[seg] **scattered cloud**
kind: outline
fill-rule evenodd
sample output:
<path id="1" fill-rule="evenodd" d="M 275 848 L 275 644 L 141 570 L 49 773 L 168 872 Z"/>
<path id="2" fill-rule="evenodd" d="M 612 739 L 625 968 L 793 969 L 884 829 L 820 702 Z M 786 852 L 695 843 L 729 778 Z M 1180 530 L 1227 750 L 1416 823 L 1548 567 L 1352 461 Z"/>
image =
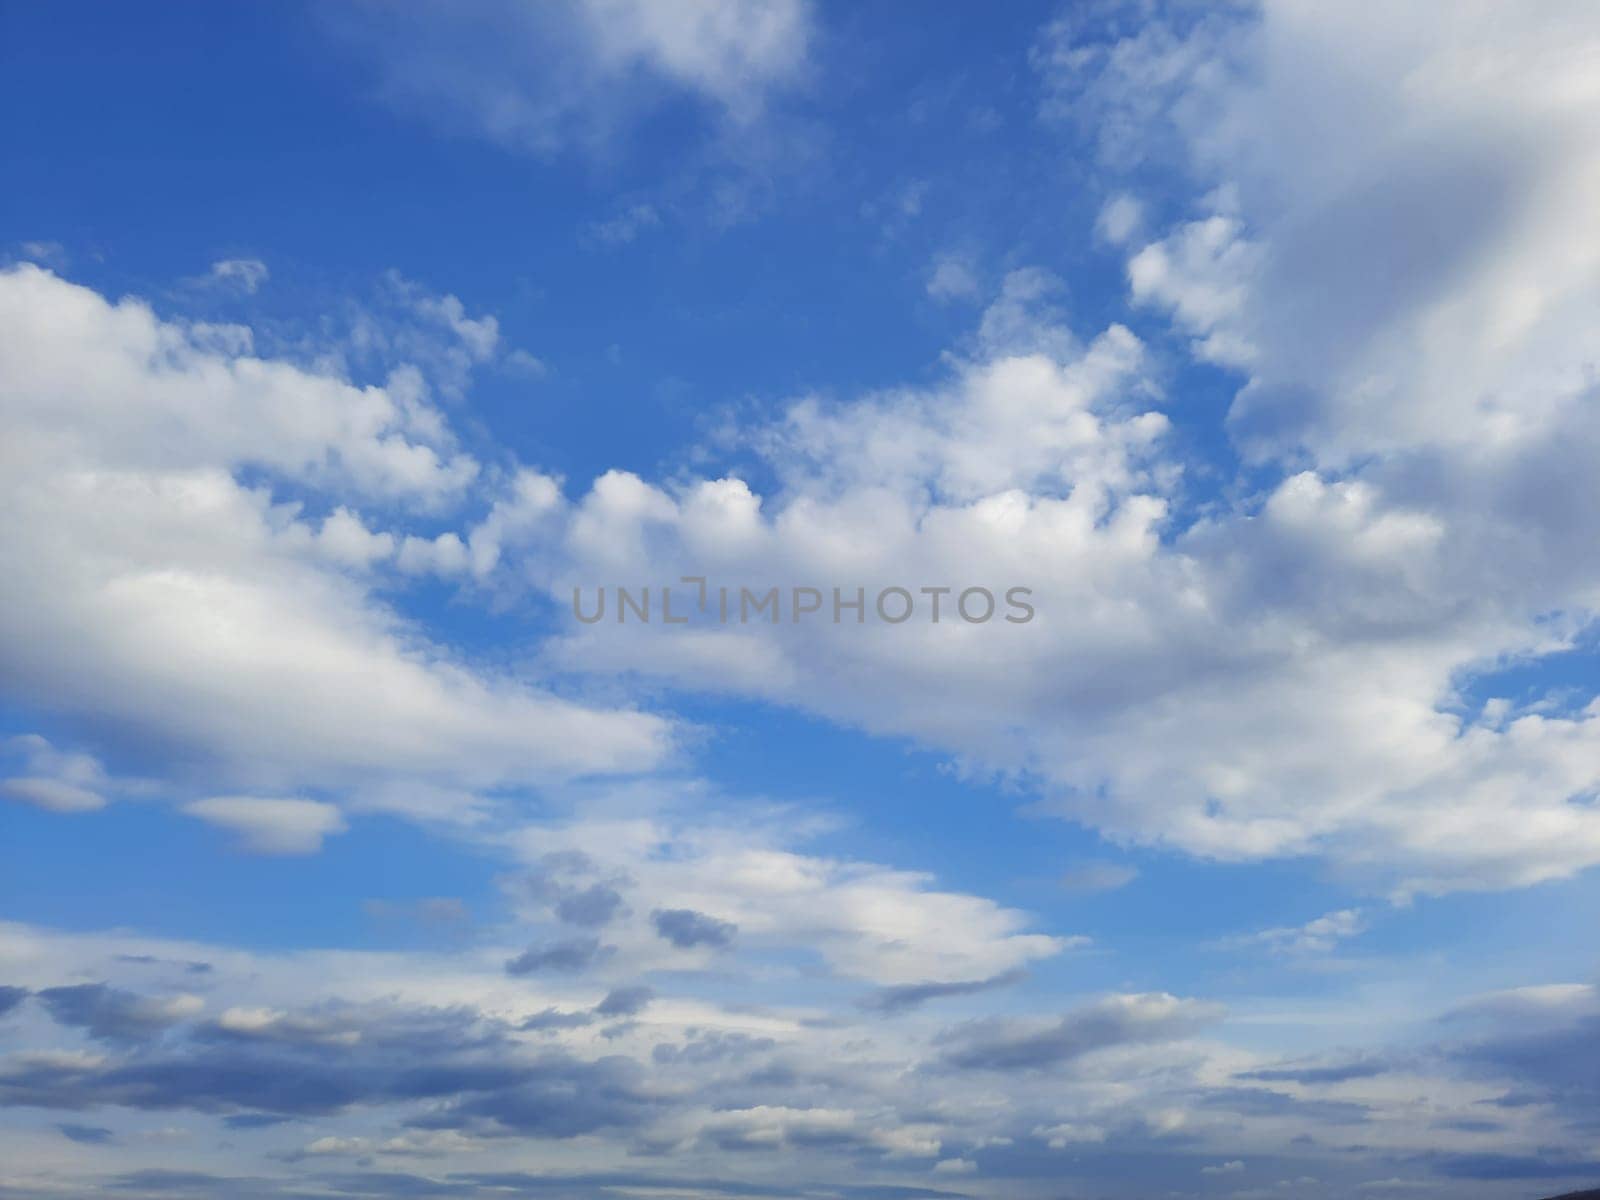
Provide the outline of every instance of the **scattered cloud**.
<path id="1" fill-rule="evenodd" d="M 1299 926 L 1268 928 L 1251 934 L 1225 939 L 1220 945 L 1228 949 L 1260 948 L 1276 954 L 1324 954 L 1333 950 L 1341 943 L 1366 931 L 1369 922 L 1361 909 L 1346 909 L 1331 912 Z"/>
<path id="2" fill-rule="evenodd" d="M 343 832 L 349 827 L 339 809 L 334 805 L 305 799 L 240 796 L 224 796 L 195 800 L 183 805 L 183 812 L 233 832 L 239 836 L 241 848 L 253 853 L 272 855 L 297 855 L 319 853 L 327 836 Z"/>
<path id="3" fill-rule="evenodd" d="M 1019 970 L 980 980 L 905 984 L 880 989 L 863 999 L 862 1006 L 870 1010 L 890 1014 L 901 1013 L 918 1007 L 932 1000 L 971 995 L 1007 986 L 1019 981 L 1023 976 Z"/>
<path id="4" fill-rule="evenodd" d="M 23 735 L 0 742 L 0 762 L 14 763 L 24 773 L 0 779 L 0 795 L 54 812 L 75 813 L 95 811 L 105 806 L 106 777 L 99 763 L 89 755 L 61 752 L 39 735 Z"/>
<path id="5" fill-rule="evenodd" d="M 607 246 L 622 246 L 633 242 L 643 233 L 661 225 L 661 217 L 656 208 L 648 203 L 636 203 L 625 208 L 609 218 L 594 222 L 585 227 L 584 233 L 589 240 Z"/>
<path id="6" fill-rule="evenodd" d="M 602 945 L 596 937 L 570 939 L 532 946 L 506 963 L 505 968 L 509 975 L 517 976 L 546 971 L 574 972 L 585 969 L 614 952 L 614 948 Z"/>
<path id="7" fill-rule="evenodd" d="M 975 297 L 980 293 L 980 285 L 976 275 L 970 264 L 960 258 L 950 257 L 940 257 L 935 263 L 926 283 L 926 292 L 932 298 L 939 301 L 963 300 Z"/>
<path id="8" fill-rule="evenodd" d="M 1105 861 L 1084 861 L 1069 867 L 1061 876 L 1058 883 L 1069 892 L 1090 893 L 1114 891 L 1126 886 L 1138 878 L 1139 870 L 1127 864 Z"/>
<path id="9" fill-rule="evenodd" d="M 942 1062 L 960 1070 L 1045 1071 L 1097 1051 L 1123 1045 L 1177 1040 L 1189 1036 L 1221 1016 L 1220 1008 L 1206 1002 L 1182 999 L 1164 993 L 1114 995 L 1049 1022 L 1002 1018 L 985 1019 L 957 1027 L 946 1034 Z"/>
<path id="10" fill-rule="evenodd" d="M 326 15 L 323 26 L 377 67 L 381 96 L 395 107 L 517 150 L 548 156 L 573 147 L 602 157 L 650 112 L 687 98 L 717 129 L 738 130 L 757 124 L 775 94 L 797 83 L 805 70 L 813 20 L 805 0 L 765 0 L 747 5 L 718 0 L 666 3 L 656 0 L 586 0 L 530 6 L 495 1 L 466 9 L 430 1 L 401 16 L 378 5 Z"/>
<path id="11" fill-rule="evenodd" d="M 652 912 L 651 918 L 658 934 L 678 948 L 687 949 L 702 946 L 721 948 L 731 945 L 737 933 L 736 925 L 687 909 L 668 909 Z"/>
<path id="12" fill-rule="evenodd" d="M 258 259 L 221 259 L 213 263 L 204 281 L 211 286 L 236 292 L 245 295 L 254 295 L 271 275 L 266 264 Z"/>

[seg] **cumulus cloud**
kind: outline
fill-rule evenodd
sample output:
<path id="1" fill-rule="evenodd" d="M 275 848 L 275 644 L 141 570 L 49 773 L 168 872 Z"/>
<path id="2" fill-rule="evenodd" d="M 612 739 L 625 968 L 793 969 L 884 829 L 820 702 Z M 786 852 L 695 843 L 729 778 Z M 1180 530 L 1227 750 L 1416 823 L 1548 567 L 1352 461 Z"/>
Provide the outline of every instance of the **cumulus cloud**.
<path id="1" fill-rule="evenodd" d="M 1593 360 L 1593 16 L 1559 4 L 1515 21 L 1467 3 L 1447 30 L 1411 9 L 1359 14 L 1288 0 L 1257 15 L 1189 10 L 1122 29 L 1076 10 L 1046 32 L 1035 55 L 1052 118 L 1094 120 L 1103 163 L 1120 175 L 1098 221 L 1102 252 L 1126 257 L 1129 304 L 1242 385 L 1228 424 L 1251 469 L 1198 489 L 1174 431 L 1160 338 L 1066 325 L 1049 275 L 1015 270 L 962 343 L 916 386 L 806 397 L 734 433 L 759 470 L 612 471 L 577 483 L 463 449 L 433 398 L 506 353 L 496 319 L 396 276 L 385 284 L 405 331 L 377 324 L 343 368 L 257 352 L 251 331 L 189 325 L 24 267 L 0 273 L 0 366 L 7 376 L 0 669 L 14 698 L 50 705 L 84 727 L 203 762 L 207 796 L 187 808 L 271 853 L 313 851 L 360 803 L 467 812 L 458 834 L 538 875 L 507 883 L 508 928 L 455 954 L 245 952 L 0 927 L 7 1034 L 0 1102 L 67 1113 L 92 1107 L 120 1139 L 124 1110 L 205 1113 L 281 1152 L 265 1122 L 317 1117 L 301 1152 L 320 1158 L 437 1152 L 450 1162 L 430 1179 L 394 1173 L 390 1190 L 779 1191 L 800 1158 L 849 1188 L 916 1194 L 932 1175 L 1062 1179 L 1062 1157 L 1126 1169 L 1177 1145 L 1184 1179 L 1306 1153 L 1339 1195 L 1362 1186 L 1326 1147 L 1362 1143 L 1411 1170 L 1464 1178 L 1553 1176 L 1591 1163 L 1597 1011 L 1590 984 L 1543 986 L 1488 997 L 1442 1021 L 1437 1045 L 1279 1061 L 1231 1044 L 1222 1009 L 1205 999 L 1133 992 L 1033 1016 L 1002 985 L 1081 941 L 921 871 L 815 851 L 794 815 L 636 804 L 622 788 L 562 819 L 484 821 L 481 791 L 660 766 L 672 742 L 669 722 L 542 685 L 546 668 L 756 697 L 934 748 L 971 776 L 1004 775 L 1051 812 L 1132 841 L 1228 860 L 1319 855 L 1360 885 L 1399 896 L 1558 879 L 1600 862 L 1600 701 L 1482 699 L 1497 669 L 1569 650 L 1596 608 Z M 465 92 L 408 33 L 384 43 L 402 83 L 504 141 L 546 152 L 598 130 L 542 89 L 636 75 L 699 97 L 731 126 L 747 122 L 801 56 L 794 8 L 781 5 L 674 24 L 638 5 L 621 32 L 582 32 L 603 6 L 425 15 L 422 36 L 559 32 L 535 52 L 517 38 Z M 531 584 L 565 609 L 574 583 L 681 578 L 757 586 L 1029 586 L 1033 621 L 566 627 L 516 676 L 490 673 L 427 641 L 385 593 L 426 577 L 509 595 Z M 14 799 L 85 810 L 115 792 L 96 760 L 20 742 L 2 785 Z M 502 1154 L 514 1135 L 588 1144 L 612 1161 L 670 1163 L 660 1175 L 463 1171 L 453 1154 Z M 1269 952 L 1325 953 L 1363 930 L 1367 908 L 1244 935 Z M 83 1191 L 270 1193 L 277 1185 L 192 1172 L 132 1174 Z M 202 1001 L 111 981 L 156 963 L 217 962 Z M 1156 157 L 1200 181 L 1186 210 L 1137 195 Z M 678 1165 L 728 1151 L 764 1181 L 706 1184 Z M 1069 890 L 1110 890 L 1132 877 L 1115 864 L 1079 863 L 1061 877 Z M 958 997 L 984 1015 L 941 1031 L 925 1006 Z M 358 385 L 347 368 L 366 354 L 415 362 Z M 519 68 L 577 43 L 585 49 L 542 76 Z M 411 352 L 419 328 L 445 339 L 450 353 Z M 1441 222 L 1436 195 L 1465 197 Z"/>
<path id="2" fill-rule="evenodd" d="M 1370 22 L 1304 4 L 1090 30 L 1074 19 L 1051 29 L 1037 58 L 1045 77 L 1081 89 L 1132 138 L 1157 125 L 1170 136 L 1138 142 L 1199 182 L 1194 210 L 1165 227 L 1118 218 L 1132 302 L 1165 312 L 1199 356 L 1240 374 L 1229 428 L 1258 467 L 1200 504 L 1176 445 L 1149 347 L 1121 324 L 1084 335 L 1065 327 L 1040 272 L 1013 272 L 942 380 L 854 398 L 798 397 L 781 418 L 741 432 L 771 481 L 762 492 L 734 471 L 656 481 L 614 470 L 552 506 L 535 574 L 558 604 L 598 579 L 705 577 L 734 589 L 1029 586 L 1037 618 L 1022 626 L 773 624 L 573 627 L 549 652 L 562 665 L 787 703 L 875 733 L 911 736 L 974 769 L 1010 775 L 1045 793 L 1038 806 L 1122 838 L 1230 860 L 1319 855 L 1363 888 L 1395 896 L 1517 886 L 1568 876 L 1599 861 L 1600 711 L 1593 703 L 1465 703 L 1501 667 L 1565 652 L 1591 621 L 1600 587 L 1592 557 L 1600 428 L 1587 401 L 1589 279 L 1551 247 L 1572 242 L 1586 262 L 1584 214 L 1593 211 L 1583 50 L 1594 22 L 1559 5 L 1501 40 L 1491 9 L 1470 5 L 1443 43 L 1414 10 Z M 1441 230 L 1421 197 L 1460 190 L 1460 179 L 1484 182 Z M 1294 112 L 1341 115 L 1323 139 L 1280 121 Z M 1377 308 L 1369 302 L 1373 272 L 1399 272 Z M 1519 295 L 1539 321 L 1506 308 Z M 1472 63 L 1495 63 L 1490 88 Z"/>
<path id="3" fill-rule="evenodd" d="M 417 782 L 473 783 L 650 765 L 667 749 L 667 725 L 642 713 L 597 710 L 555 697 L 523 682 L 478 674 L 426 642 L 356 578 L 329 565 L 372 561 L 390 545 L 347 507 L 364 499 L 426 511 L 457 502 L 480 466 L 456 447 L 438 412 L 402 378 L 387 387 L 358 387 L 330 374 L 211 345 L 132 300 L 113 302 L 26 265 L 0 273 L 0 364 L 7 375 L 5 486 L 11 520 L 0 543 L 0 561 L 16 582 L 0 623 L 0 663 L 12 692 L 198 755 L 239 782 L 338 784 L 405 771 Z M 503 508 L 493 509 L 471 554 L 486 554 L 523 519 L 526 486 L 514 484 Z M 316 530 L 296 517 L 303 496 L 332 495 L 348 506 Z M 26 784 L 29 795 L 85 803 L 85 796 Z M 275 485 L 239 482 L 246 469 L 270 477 Z"/>
<path id="4" fill-rule="evenodd" d="M 1550 623 L 1511 601 L 1500 555 L 1484 553 L 1476 514 L 1371 480 L 1293 473 L 1250 502 L 1173 527 L 1183 474 L 1160 456 L 1166 430 L 1139 341 L 1119 326 L 1084 344 L 1061 330 L 1028 339 L 1013 311 L 943 387 L 868 397 L 846 408 L 807 398 L 753 437 L 782 481 L 768 496 L 733 476 L 682 481 L 668 488 L 615 471 L 554 513 L 562 562 L 544 564 L 552 597 L 570 605 L 573 588 L 596 578 L 658 580 L 701 575 L 727 588 L 808 587 L 1029 587 L 1037 618 L 1026 624 L 784 622 L 576 627 L 551 650 L 554 660 L 589 671 L 647 672 L 690 686 L 792 703 L 877 733 L 908 734 L 977 766 L 1028 775 L 1048 794 L 1041 806 L 1121 836 L 1231 859 L 1323 853 L 1372 886 L 1401 892 L 1511 886 L 1567 874 L 1600 857 L 1600 823 L 1580 798 L 1597 785 L 1594 711 L 1467 714 L 1449 707 L 1460 674 L 1509 655 L 1557 650 Z M 1524 574 L 1514 587 L 1573 566 L 1576 550 Z"/>

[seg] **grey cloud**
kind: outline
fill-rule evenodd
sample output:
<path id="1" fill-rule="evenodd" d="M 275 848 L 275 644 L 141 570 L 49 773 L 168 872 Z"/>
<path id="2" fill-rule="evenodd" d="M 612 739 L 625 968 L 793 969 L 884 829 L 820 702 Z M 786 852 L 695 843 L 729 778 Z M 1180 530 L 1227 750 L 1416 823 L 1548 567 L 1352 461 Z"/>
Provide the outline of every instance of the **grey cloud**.
<path id="1" fill-rule="evenodd" d="M 591 928 L 604 926 L 610 922 L 623 907 L 623 898 L 617 890 L 604 884 L 596 883 L 584 889 L 570 892 L 560 898 L 554 907 L 557 917 L 567 923 Z"/>
<path id="2" fill-rule="evenodd" d="M 132 965 L 140 965 L 178 967 L 188 974 L 210 974 L 213 969 L 212 964 L 203 961 L 166 959 L 144 954 L 120 954 L 115 957 L 115 961 Z"/>
<path id="3" fill-rule="evenodd" d="M 948 1046 L 941 1056 L 942 1063 L 953 1068 L 1006 1071 L 1044 1069 L 1114 1045 L 1169 1041 L 1188 1036 L 1221 1014 L 1215 1006 L 1162 994 L 1116 995 L 1071 1013 L 1044 1026 L 1007 1019 L 990 1019 L 968 1023 L 946 1033 L 944 1040 Z"/>
<path id="4" fill-rule="evenodd" d="M 656 909 L 650 915 L 658 935 L 682 950 L 701 945 L 720 948 L 730 945 L 737 933 L 737 925 L 689 909 Z"/>
<path id="5" fill-rule="evenodd" d="M 612 1056 L 591 1062 L 551 1053 L 523 1070 L 520 1083 L 451 1102 L 444 1108 L 409 1122 L 415 1128 L 468 1130 L 481 1134 L 514 1134 L 564 1138 L 593 1133 L 606 1129 L 641 1125 L 650 1118 L 658 1102 L 643 1092 L 638 1067 L 630 1060 Z"/>
<path id="6" fill-rule="evenodd" d="M 91 1145 L 109 1144 L 113 1139 L 113 1134 L 110 1129 L 98 1126 L 92 1126 L 69 1123 L 63 1123 L 56 1126 L 57 1130 L 65 1137 L 72 1141 L 82 1144 Z"/>
<path id="7" fill-rule="evenodd" d="M 625 875 L 604 880 L 584 882 L 583 877 L 597 874 L 597 865 L 586 855 L 576 850 L 543 855 L 538 870 L 527 877 L 526 886 L 534 898 L 550 905 L 558 919 L 569 924 L 590 928 L 602 928 L 626 908 L 619 886 L 629 882 Z"/>
<path id="8" fill-rule="evenodd" d="M 869 1010 L 886 1014 L 895 1014 L 911 1010 L 931 1000 L 974 994 L 1010 985 L 1025 977 L 1025 972 L 1019 970 L 1007 972 L 984 979 L 946 983 L 930 982 L 885 987 L 870 994 L 861 1001 L 861 1006 Z"/>
<path id="9" fill-rule="evenodd" d="M 162 1041 L 121 1061 L 18 1055 L 0 1067 L 0 1104 L 69 1109 L 114 1105 L 150 1110 L 184 1109 L 228 1115 L 243 1110 L 297 1116 L 333 1114 L 354 1104 L 459 1098 L 462 1094 L 512 1089 L 534 1082 L 553 1060 L 523 1060 L 502 1026 L 462 1009 L 422 1010 L 360 1010 L 359 1038 L 346 1041 L 275 1039 L 248 1041 L 216 1036 L 213 1028 L 197 1030 L 198 1037 Z M 341 1023 L 354 1020 L 346 1014 L 338 1014 Z M 296 1021 L 309 1024 L 311 1019 L 297 1014 Z"/>
<path id="10" fill-rule="evenodd" d="M 519 976 L 546 970 L 579 971 L 591 966 L 614 952 L 614 947 L 601 945 L 597 938 L 572 939 L 533 946 L 504 965 L 508 975 Z"/>
<path id="11" fill-rule="evenodd" d="M 1237 1074 L 1236 1079 L 1261 1082 L 1289 1082 L 1303 1084 L 1327 1084 L 1374 1077 L 1395 1070 L 1397 1065 L 1381 1059 L 1363 1059 L 1340 1064 L 1296 1066 L 1260 1069 Z"/>
<path id="12" fill-rule="evenodd" d="M 31 993 L 27 988 L 12 986 L 0 986 L 0 1016 L 4 1016 L 20 1005 Z"/>
<path id="13" fill-rule="evenodd" d="M 1293 1115 L 1326 1124 L 1345 1125 L 1364 1122 L 1370 1118 L 1372 1111 L 1368 1106 L 1350 1101 L 1305 1099 L 1264 1088 L 1231 1088 L 1209 1092 L 1197 1101 L 1200 1106 L 1250 1117 L 1270 1118 Z"/>
<path id="14" fill-rule="evenodd" d="M 680 1062 L 691 1063 L 706 1063 L 740 1059 L 747 1056 L 772 1050 L 778 1045 L 771 1037 L 755 1037 L 741 1032 L 705 1031 L 690 1031 L 690 1036 L 681 1044 L 659 1043 L 652 1049 L 652 1056 L 655 1062 L 665 1064 Z"/>
<path id="15" fill-rule="evenodd" d="M 292 1116 L 333 1115 L 354 1105 L 433 1100 L 460 1105 L 464 1096 L 499 1094 L 508 1111 L 516 1112 L 521 1094 L 554 1096 L 579 1091 L 588 1064 L 558 1054 L 531 1061 L 517 1058 L 510 1044 L 500 1045 L 493 1057 L 479 1053 L 463 1056 L 446 1051 L 432 1058 L 428 1047 L 367 1049 L 359 1045 L 317 1048 L 194 1046 L 190 1052 L 106 1065 L 36 1061 L 10 1066 L 0 1076 L 0 1104 L 75 1109 L 112 1105 L 148 1110 L 183 1110 L 227 1114 L 243 1109 Z M 498 1111 L 494 1103 L 486 1103 L 483 1113 Z M 563 1127 L 553 1116 L 551 1128 Z"/>
<path id="16" fill-rule="evenodd" d="M 181 1018 L 171 1005 L 99 983 L 50 988 L 39 991 L 36 996 L 57 1023 L 84 1028 L 91 1037 L 110 1041 L 133 1041 L 150 1037 L 177 1023 Z"/>
<path id="17" fill-rule="evenodd" d="M 564 1200 L 597 1200 L 634 1195 L 644 1191 L 703 1196 L 759 1197 L 780 1200 L 816 1196 L 815 1188 L 805 1184 L 766 1183 L 721 1177 L 714 1178 L 613 1170 L 605 1171 L 539 1174 L 519 1171 L 452 1173 L 441 1183 L 408 1175 L 406 1185 L 395 1182 L 399 1177 L 383 1175 L 388 1191 L 383 1191 L 372 1175 L 359 1176 L 361 1195 L 447 1195 L 455 1197 L 481 1192 L 493 1196 L 557 1196 Z M 828 1188 L 827 1195 L 846 1200 L 960 1200 L 964 1193 L 912 1185 L 878 1184 L 847 1184 Z"/>
<path id="18" fill-rule="evenodd" d="M 1558 1153 L 1547 1153 L 1537 1156 L 1485 1153 L 1469 1154 L 1442 1154 L 1425 1159 L 1433 1170 L 1450 1178 L 1494 1181 L 1509 1180 L 1556 1180 L 1593 1178 L 1600 1175 L 1600 1159 L 1584 1158 Z M 1599 1194 L 1592 1190 L 1555 1197 L 1551 1200 L 1586 1200 Z"/>
<path id="19" fill-rule="evenodd" d="M 272 1127 L 290 1122 L 295 1118 L 274 1114 L 246 1113 L 231 1115 L 223 1118 L 223 1124 L 229 1129 L 248 1130 Z"/>
<path id="20" fill-rule="evenodd" d="M 595 1019 L 593 1013 L 578 1011 L 564 1011 L 551 1007 L 527 1018 L 519 1024 L 518 1028 L 527 1031 L 544 1031 L 583 1027 L 593 1023 Z"/>
<path id="21" fill-rule="evenodd" d="M 196 1026 L 192 1035 L 200 1041 L 277 1042 L 307 1045 L 334 1042 L 359 1036 L 362 1032 L 360 1022 L 354 1019 L 312 1014 L 292 1014 L 267 1022 L 245 1026 L 233 1026 L 220 1021 L 206 1022 Z"/>
<path id="22" fill-rule="evenodd" d="M 604 1017 L 617 1017 L 632 1016 L 644 1010 L 654 998 L 654 990 L 646 985 L 615 988 L 608 993 L 594 1009 L 595 1014 Z"/>
<path id="23" fill-rule="evenodd" d="M 236 1194 L 235 1187 L 241 1180 L 194 1171 L 150 1169 L 126 1173 L 108 1181 L 107 1186 L 116 1190 L 154 1192 L 160 1194 L 172 1192 L 209 1192 L 213 1194 Z"/>
<path id="24" fill-rule="evenodd" d="M 1600 1112 L 1600 1015 L 1588 1014 L 1544 1028 L 1527 1028 L 1536 1022 L 1525 1017 L 1509 1031 L 1496 1031 L 1466 1043 L 1439 1048 L 1446 1062 L 1474 1077 L 1510 1083 L 1512 1089 L 1498 1101 L 1504 1107 L 1521 1107 L 1531 1104 L 1552 1104 L 1574 1126 L 1591 1130 L 1600 1129 L 1595 1113 Z"/>

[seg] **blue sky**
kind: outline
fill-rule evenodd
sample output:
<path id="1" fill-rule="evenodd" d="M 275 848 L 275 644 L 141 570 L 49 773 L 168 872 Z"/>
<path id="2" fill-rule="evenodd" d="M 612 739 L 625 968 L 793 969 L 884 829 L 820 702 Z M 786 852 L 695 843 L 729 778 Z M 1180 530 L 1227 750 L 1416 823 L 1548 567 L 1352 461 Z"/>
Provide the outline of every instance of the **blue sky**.
<path id="1" fill-rule="evenodd" d="M 1600 747 L 1595 658 L 1597 180 L 1592 11 L 1412 3 L 1376 17 L 1308 3 L 834 6 L 791 0 L 1 6 L 0 297 L 4 609 L 0 616 L 0 1195 L 1057 1197 L 1540 1196 L 1600 1179 L 1594 1118 Z M 912 620 L 737 622 L 575 622 L 573 590 L 676 587 L 691 574 L 734 589 L 909 590 Z M 1030 588 L 1035 619 L 931 622 L 921 588 Z"/>

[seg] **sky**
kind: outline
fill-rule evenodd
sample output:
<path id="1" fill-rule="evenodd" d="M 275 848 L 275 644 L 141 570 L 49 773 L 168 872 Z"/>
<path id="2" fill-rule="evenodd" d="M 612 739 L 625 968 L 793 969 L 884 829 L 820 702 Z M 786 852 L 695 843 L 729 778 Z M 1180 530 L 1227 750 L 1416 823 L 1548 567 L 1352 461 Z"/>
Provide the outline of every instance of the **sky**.
<path id="1" fill-rule="evenodd" d="M 0 4 L 0 578 L 0 1200 L 88 1197 L 1022 1200 L 1543 1196 L 1600 1183 L 1600 637 L 1600 321 L 1600 9 L 1573 2 L 832 4 L 799 0 Z"/>

